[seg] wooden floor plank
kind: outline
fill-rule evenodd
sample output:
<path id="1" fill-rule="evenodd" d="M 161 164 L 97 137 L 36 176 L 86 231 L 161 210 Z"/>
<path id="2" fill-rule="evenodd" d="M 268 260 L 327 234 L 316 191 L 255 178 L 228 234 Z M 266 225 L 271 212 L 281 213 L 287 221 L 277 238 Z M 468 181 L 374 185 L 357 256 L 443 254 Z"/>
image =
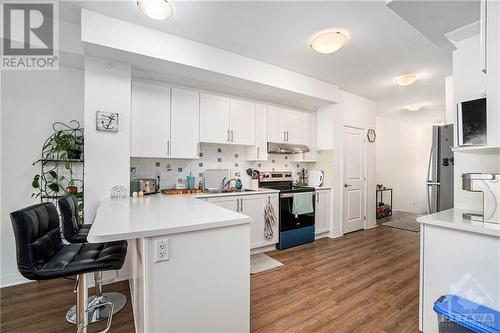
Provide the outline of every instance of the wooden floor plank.
<path id="1" fill-rule="evenodd" d="M 370 230 L 355 232 L 336 239 L 324 238 L 315 242 L 283 251 L 273 251 L 266 254 L 282 262 L 284 266 L 251 276 L 251 331 L 255 333 L 280 332 L 331 332 L 340 333 L 363 332 L 409 333 L 418 332 L 418 290 L 419 248 L 418 233 L 386 227 L 379 227 Z M 73 280 L 59 279 L 4 288 L 0 290 L 0 331 L 5 333 L 18 332 L 71 332 L 75 328 L 64 321 L 65 311 L 74 303 Z M 133 320 L 128 283 L 123 281 L 105 286 L 105 291 L 115 291 L 125 293 L 129 300 L 127 306 L 114 318 L 111 332 L 134 332 Z M 90 332 L 97 332 L 103 328 L 104 323 L 92 326 Z"/>

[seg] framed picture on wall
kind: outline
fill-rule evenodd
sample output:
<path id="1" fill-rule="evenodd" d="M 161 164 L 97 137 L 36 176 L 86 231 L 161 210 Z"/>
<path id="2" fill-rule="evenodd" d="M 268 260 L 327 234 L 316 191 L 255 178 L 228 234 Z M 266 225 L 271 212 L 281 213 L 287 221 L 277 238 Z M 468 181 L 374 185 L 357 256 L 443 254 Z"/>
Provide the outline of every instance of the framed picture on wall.
<path id="1" fill-rule="evenodd" d="M 119 115 L 118 113 L 97 111 L 96 114 L 96 128 L 98 131 L 111 132 L 118 132 Z"/>

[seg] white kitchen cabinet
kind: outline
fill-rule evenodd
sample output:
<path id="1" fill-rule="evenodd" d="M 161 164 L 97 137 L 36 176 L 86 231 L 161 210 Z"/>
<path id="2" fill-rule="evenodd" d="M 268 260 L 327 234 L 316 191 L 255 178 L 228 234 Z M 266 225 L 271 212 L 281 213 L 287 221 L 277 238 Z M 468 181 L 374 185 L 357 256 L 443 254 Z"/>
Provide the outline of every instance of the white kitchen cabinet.
<path id="1" fill-rule="evenodd" d="M 328 232 L 330 228 L 331 212 L 331 189 L 322 189 L 320 190 L 316 190 L 315 197 L 316 197 L 315 216 L 315 233 L 317 234 L 324 233 Z"/>
<path id="2" fill-rule="evenodd" d="M 247 101 L 235 99 L 230 99 L 230 115 L 229 119 L 230 129 L 230 143 L 241 145 L 255 145 L 256 127 L 256 112 L 255 103 Z"/>
<path id="3" fill-rule="evenodd" d="M 171 93 L 171 135 L 170 156 L 177 158 L 199 158 L 199 93 L 193 91 L 175 88 L 172 88 Z"/>
<path id="4" fill-rule="evenodd" d="M 300 122 L 301 133 L 300 134 L 301 139 L 301 143 L 307 146 L 310 150 L 309 152 L 298 154 L 293 155 L 292 160 L 296 161 L 305 162 L 317 162 L 316 125 L 316 114 L 304 112 L 300 114 L 301 119 Z"/>
<path id="5" fill-rule="evenodd" d="M 255 103 L 247 101 L 220 96 L 205 94 L 201 94 L 200 101 L 200 142 L 214 143 L 248 145 L 255 145 Z"/>
<path id="6" fill-rule="evenodd" d="M 131 151 L 130 153 L 132 157 L 168 157 L 170 153 L 170 97 L 171 89 L 165 86 L 141 81 L 132 81 L 132 99 L 131 104 L 132 108 L 131 117 Z"/>
<path id="7" fill-rule="evenodd" d="M 237 196 L 224 196 L 220 197 L 211 197 L 207 198 L 207 202 L 214 204 L 220 207 L 222 207 L 228 209 L 232 211 L 239 212 L 239 197 Z"/>
<path id="8" fill-rule="evenodd" d="M 278 241 L 278 216 L 276 216 L 276 222 L 273 228 L 273 237 L 269 239 L 265 237 L 264 228 L 265 230 L 265 222 L 264 213 L 267 203 L 270 202 L 273 206 L 275 214 L 279 214 L 278 194 L 270 194 L 268 195 L 252 195 L 242 196 L 240 200 L 240 212 L 245 215 L 252 217 L 251 234 L 250 236 L 251 242 L 250 246 L 252 249 L 277 243 Z"/>
<path id="9" fill-rule="evenodd" d="M 484 10 L 485 28 L 486 32 L 484 50 L 486 57 L 485 61 L 486 67 L 486 83 L 487 105 L 487 140 L 488 146 L 496 147 L 500 147 L 500 1 L 489 0 L 484 2 L 485 4 Z"/>
<path id="10" fill-rule="evenodd" d="M 217 143 L 229 143 L 230 139 L 230 99 L 226 97 L 206 94 L 202 93 L 200 96 L 200 142 Z"/>
<path id="11" fill-rule="evenodd" d="M 256 122 L 255 125 L 255 146 L 247 147 L 247 160 L 252 161 L 265 161 L 268 159 L 267 148 L 267 126 L 268 118 L 267 120 L 268 107 L 264 104 L 256 104 L 255 115 Z"/>
<path id="12" fill-rule="evenodd" d="M 234 196 L 208 197 L 207 202 L 211 203 L 216 205 L 248 216 L 252 218 L 250 229 L 250 246 L 252 249 L 278 243 L 278 238 L 279 228 L 278 224 L 279 218 L 279 200 L 277 192 L 270 194 L 266 194 Z M 265 225 L 264 211 L 268 202 L 272 203 L 276 217 L 276 222 L 273 226 L 273 238 L 266 239 L 264 231 Z"/>
<path id="13" fill-rule="evenodd" d="M 295 111 L 273 106 L 268 106 L 268 141 L 278 143 L 290 143 L 299 144 L 301 143 L 300 128 L 300 112 Z"/>

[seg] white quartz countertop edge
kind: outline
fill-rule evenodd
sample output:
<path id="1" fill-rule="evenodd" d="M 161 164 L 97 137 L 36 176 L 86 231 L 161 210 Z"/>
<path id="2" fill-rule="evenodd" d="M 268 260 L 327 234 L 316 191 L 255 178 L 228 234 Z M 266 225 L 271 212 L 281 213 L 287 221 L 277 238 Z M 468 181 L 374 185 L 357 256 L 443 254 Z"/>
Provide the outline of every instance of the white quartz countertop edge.
<path id="1" fill-rule="evenodd" d="M 318 192 L 318 190 L 322 191 L 320 190 L 331 190 L 331 187 L 317 187 L 315 188 Z"/>
<path id="2" fill-rule="evenodd" d="M 165 235 L 226 227 L 250 223 L 252 219 L 247 216 L 209 203 L 192 196 L 170 196 L 158 194 L 140 198 L 106 199 L 99 204 L 94 221 L 87 238 L 92 243 L 107 242 Z"/>
<path id="3" fill-rule="evenodd" d="M 462 218 L 462 214 L 469 211 L 462 209 L 453 208 L 445 211 L 423 216 L 417 218 L 417 222 L 434 226 L 482 234 L 496 237 L 500 237 L 500 224 L 477 222 Z"/>
<path id="4" fill-rule="evenodd" d="M 236 196 L 257 195 L 263 195 L 268 194 L 279 193 L 279 190 L 268 189 L 264 188 L 259 188 L 258 190 L 252 191 L 230 192 L 216 193 L 218 192 L 210 193 L 203 193 L 195 194 L 191 195 L 192 197 L 199 198 L 220 197 L 231 196 Z M 176 195 L 179 196 L 183 196 L 181 195 Z"/>

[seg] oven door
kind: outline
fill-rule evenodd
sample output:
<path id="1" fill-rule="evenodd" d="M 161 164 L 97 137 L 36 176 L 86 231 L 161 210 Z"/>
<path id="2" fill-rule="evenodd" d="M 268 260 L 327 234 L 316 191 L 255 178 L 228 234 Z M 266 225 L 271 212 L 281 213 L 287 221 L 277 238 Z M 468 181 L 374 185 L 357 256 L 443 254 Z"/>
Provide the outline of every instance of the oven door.
<path id="1" fill-rule="evenodd" d="M 293 193 L 284 193 L 280 194 L 280 232 L 288 231 L 305 227 L 314 226 L 315 222 L 315 194 L 313 191 L 313 205 L 314 211 L 311 213 L 298 215 L 296 216 L 292 213 L 293 197 Z"/>

